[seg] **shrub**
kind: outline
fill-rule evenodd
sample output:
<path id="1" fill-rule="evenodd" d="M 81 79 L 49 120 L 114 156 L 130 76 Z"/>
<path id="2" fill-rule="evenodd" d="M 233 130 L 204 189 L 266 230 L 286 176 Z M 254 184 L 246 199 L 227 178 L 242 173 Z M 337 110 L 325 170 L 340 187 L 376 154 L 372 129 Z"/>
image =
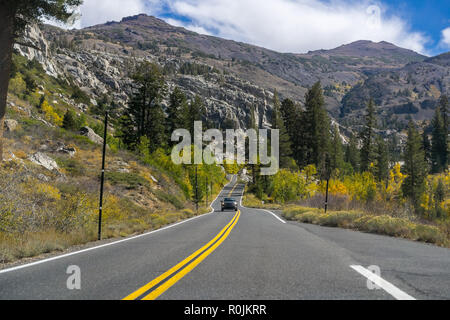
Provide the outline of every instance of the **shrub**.
<path id="1" fill-rule="evenodd" d="M 78 130 L 79 128 L 77 125 L 76 116 L 75 112 L 69 109 L 64 116 L 63 120 L 62 127 L 67 130 Z"/>
<path id="2" fill-rule="evenodd" d="M 383 216 L 378 216 L 368 220 L 364 227 L 366 231 L 393 236 L 410 237 L 413 235 L 413 228 L 412 223 L 405 219 L 397 218 L 393 218 L 384 214 Z"/>
<path id="3" fill-rule="evenodd" d="M 53 107 L 50 106 L 46 100 L 42 103 L 41 109 L 45 116 L 45 119 L 53 124 L 58 126 L 62 126 L 63 122 L 63 119 L 54 111 Z"/>
<path id="4" fill-rule="evenodd" d="M 310 211 L 308 212 L 302 213 L 295 216 L 295 219 L 301 222 L 305 223 L 309 223 L 316 224 L 320 216 L 319 214 L 315 212 Z"/>
<path id="5" fill-rule="evenodd" d="M 57 164 L 62 168 L 66 170 L 67 173 L 71 176 L 75 177 L 84 176 L 86 173 L 86 166 L 80 162 L 75 159 L 71 158 L 60 158 L 56 159 Z"/>
<path id="6" fill-rule="evenodd" d="M 123 186 L 127 189 L 135 189 L 139 187 L 139 186 L 143 186 L 147 187 L 149 186 L 149 182 L 143 177 L 137 174 L 133 173 L 111 172 L 106 172 L 105 175 L 105 179 L 110 182 L 114 185 L 119 185 Z"/>
<path id="7" fill-rule="evenodd" d="M 26 84 L 20 74 L 17 74 L 15 77 L 10 80 L 9 85 L 9 89 L 10 91 L 18 96 L 22 95 L 25 92 L 26 88 Z"/>
<path id="8" fill-rule="evenodd" d="M 431 243 L 440 244 L 445 243 L 445 234 L 437 227 L 425 225 L 417 224 L 414 228 L 414 233 L 417 240 L 426 242 Z"/>
<path id="9" fill-rule="evenodd" d="M 320 213 L 321 211 L 320 209 L 312 208 L 297 206 L 292 206 L 285 209 L 284 209 L 282 214 L 283 216 L 284 217 L 289 220 L 293 220 L 297 215 L 300 215 L 309 212 Z"/>
<path id="10" fill-rule="evenodd" d="M 187 218 L 190 218 L 196 215 L 195 214 L 193 211 L 194 210 L 189 209 L 185 209 L 182 211 L 183 215 Z"/>

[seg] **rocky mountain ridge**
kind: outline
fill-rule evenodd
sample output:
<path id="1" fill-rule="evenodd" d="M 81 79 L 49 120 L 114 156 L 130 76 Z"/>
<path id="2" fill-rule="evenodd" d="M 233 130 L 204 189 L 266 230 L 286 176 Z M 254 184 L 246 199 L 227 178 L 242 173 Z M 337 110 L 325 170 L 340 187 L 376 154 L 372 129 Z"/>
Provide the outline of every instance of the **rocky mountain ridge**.
<path id="1" fill-rule="evenodd" d="M 385 123 L 390 130 L 409 116 L 421 120 L 428 120 L 439 95 L 449 93 L 448 65 L 445 56 L 429 58 L 386 42 L 359 41 L 331 50 L 321 50 L 301 54 L 281 53 L 243 43 L 195 33 L 179 27 L 172 26 L 159 19 L 145 15 L 124 18 L 121 22 L 110 22 L 80 30 L 64 30 L 50 26 L 43 26 L 43 32 L 29 29 L 28 37 L 45 50 L 40 53 L 22 47 L 21 53 L 42 63 L 49 74 L 68 78 L 92 96 L 93 100 L 103 94 L 111 95 L 117 103 L 126 104 L 131 86 L 130 73 L 138 62 L 146 60 L 159 63 L 165 71 L 170 90 L 178 85 L 190 97 L 200 94 L 207 105 L 208 118 L 220 126 L 233 124 L 237 127 L 246 127 L 249 122 L 251 106 L 256 106 L 256 114 L 262 127 L 270 127 L 272 91 L 277 90 L 282 98 L 290 98 L 301 103 L 308 88 L 319 79 L 324 88 L 327 107 L 330 113 L 339 123 L 351 126 L 359 122 L 368 97 L 374 97 L 379 105 L 379 114 L 386 119 Z M 406 93 L 404 89 L 416 90 L 418 95 Z M 403 81 L 416 83 L 415 87 L 404 85 Z M 388 119 L 394 115 L 396 123 Z M 421 75 L 411 79 L 411 74 Z"/>

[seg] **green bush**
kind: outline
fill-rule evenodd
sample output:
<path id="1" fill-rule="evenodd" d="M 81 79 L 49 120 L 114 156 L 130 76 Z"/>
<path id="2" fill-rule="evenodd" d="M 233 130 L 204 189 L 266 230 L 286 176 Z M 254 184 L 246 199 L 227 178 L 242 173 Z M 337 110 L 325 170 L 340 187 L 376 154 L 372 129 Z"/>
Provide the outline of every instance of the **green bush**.
<path id="1" fill-rule="evenodd" d="M 416 237 L 417 240 L 432 243 L 438 244 L 445 243 L 445 236 L 442 232 L 438 227 L 417 224 L 414 228 L 414 233 Z"/>
<path id="2" fill-rule="evenodd" d="M 127 189 L 135 189 L 139 187 L 140 186 L 144 186 L 148 187 L 149 186 L 149 182 L 143 177 L 137 174 L 133 173 L 111 172 L 106 172 L 105 175 L 105 179 L 110 182 L 114 185 L 118 185 L 123 186 Z"/>
<path id="3" fill-rule="evenodd" d="M 60 158 L 56 159 L 58 166 L 59 166 L 67 171 L 68 174 L 74 177 L 84 176 L 86 174 L 86 170 L 85 165 L 76 160 L 72 158 Z"/>
<path id="4" fill-rule="evenodd" d="M 367 221 L 364 227 L 366 231 L 393 236 L 398 236 L 410 238 L 413 236 L 413 228 L 412 223 L 404 219 L 397 218 L 393 218 L 386 215 L 374 217 Z"/>
<path id="5" fill-rule="evenodd" d="M 166 193 L 160 190 L 154 190 L 153 192 L 157 197 L 159 199 L 165 202 L 171 203 L 176 209 L 180 209 L 184 208 L 184 204 L 183 201 L 182 201 L 175 196 L 171 194 Z"/>

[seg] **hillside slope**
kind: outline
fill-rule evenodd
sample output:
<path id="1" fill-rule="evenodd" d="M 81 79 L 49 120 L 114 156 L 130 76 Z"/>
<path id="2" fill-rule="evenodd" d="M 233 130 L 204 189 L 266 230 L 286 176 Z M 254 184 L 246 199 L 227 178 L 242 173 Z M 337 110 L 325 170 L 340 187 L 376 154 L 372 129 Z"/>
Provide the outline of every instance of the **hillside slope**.
<path id="1" fill-rule="evenodd" d="M 86 90 L 97 94 L 106 90 L 117 97 L 122 102 L 126 101 L 129 82 L 127 71 L 137 61 L 144 59 L 158 62 L 164 67 L 172 87 L 178 85 L 190 95 L 199 94 L 207 101 L 208 115 L 217 125 L 232 121 L 236 126 L 245 127 L 249 120 L 250 105 L 255 105 L 260 124 L 267 127 L 270 122 L 272 92 L 276 89 L 282 98 L 289 98 L 302 102 L 307 89 L 320 79 L 325 90 L 327 107 L 334 118 L 358 118 L 359 114 L 350 112 L 366 105 L 367 95 L 355 94 L 351 90 L 371 81 L 380 74 L 392 73 L 396 79 L 405 67 L 419 72 L 422 64 L 427 58 L 415 52 L 384 42 L 359 41 L 331 50 L 322 50 L 301 54 L 281 53 L 243 43 L 195 33 L 179 27 L 172 26 L 159 19 L 144 14 L 125 18 L 118 22 L 111 22 L 80 30 L 66 31 L 48 26 L 44 30 L 45 38 L 49 40 L 57 64 L 63 67 L 65 74 L 70 74 Z M 435 82 L 436 76 L 424 71 L 422 77 L 418 81 L 425 86 Z M 429 118 L 429 112 L 417 113 L 412 110 L 406 113 L 418 119 Z M 438 86 L 439 94 L 448 93 L 448 79 L 442 78 L 443 85 Z M 388 82 L 384 91 L 395 91 L 397 84 Z M 401 109 L 406 102 L 394 100 L 391 104 Z M 390 114 L 381 112 L 382 116 Z"/>

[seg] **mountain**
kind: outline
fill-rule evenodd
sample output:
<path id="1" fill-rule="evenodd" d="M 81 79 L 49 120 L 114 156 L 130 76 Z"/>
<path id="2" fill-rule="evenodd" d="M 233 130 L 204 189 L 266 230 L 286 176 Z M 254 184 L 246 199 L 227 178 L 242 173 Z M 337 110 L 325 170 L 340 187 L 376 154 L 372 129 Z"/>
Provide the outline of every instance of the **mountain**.
<path id="1" fill-rule="evenodd" d="M 137 63 L 145 59 L 159 63 L 164 69 L 170 87 L 179 86 L 190 96 L 198 94 L 205 99 L 208 109 L 208 117 L 218 125 L 233 122 L 239 127 L 245 127 L 249 121 L 251 105 L 255 105 L 260 126 L 270 127 L 272 91 L 277 90 L 282 98 L 289 98 L 302 103 L 307 89 L 320 80 L 324 88 L 327 107 L 331 115 L 341 123 L 350 125 L 361 120 L 361 112 L 370 96 L 374 97 L 379 106 L 379 114 L 386 119 L 386 127 L 394 128 L 409 115 L 418 120 L 429 119 L 438 98 L 442 93 L 449 94 L 448 61 L 447 56 L 428 58 L 413 51 L 401 48 L 387 42 L 359 41 L 341 46 L 335 49 L 312 51 L 305 54 L 282 53 L 243 43 L 195 33 L 180 27 L 172 26 L 157 18 L 142 14 L 123 19 L 119 22 L 111 22 L 79 30 L 64 30 L 50 26 L 43 27 L 43 36 L 49 44 L 48 69 L 64 77 L 68 77 L 94 98 L 105 93 L 114 96 L 116 101 L 125 104 L 130 92 L 130 72 Z M 389 119 L 392 114 L 400 116 L 394 122 Z M 406 89 L 416 93 L 406 93 Z"/>
<path id="2" fill-rule="evenodd" d="M 434 110 L 441 95 L 450 93 L 450 53 L 446 53 L 439 56 L 416 62 L 409 63 L 402 68 L 380 72 L 370 76 L 365 82 L 355 85 L 344 98 L 342 102 L 341 115 L 343 118 L 360 113 L 362 108 L 360 102 L 366 100 L 370 97 L 374 98 L 376 104 L 384 119 L 404 119 L 410 116 L 417 120 L 430 120 L 434 113 Z"/>

